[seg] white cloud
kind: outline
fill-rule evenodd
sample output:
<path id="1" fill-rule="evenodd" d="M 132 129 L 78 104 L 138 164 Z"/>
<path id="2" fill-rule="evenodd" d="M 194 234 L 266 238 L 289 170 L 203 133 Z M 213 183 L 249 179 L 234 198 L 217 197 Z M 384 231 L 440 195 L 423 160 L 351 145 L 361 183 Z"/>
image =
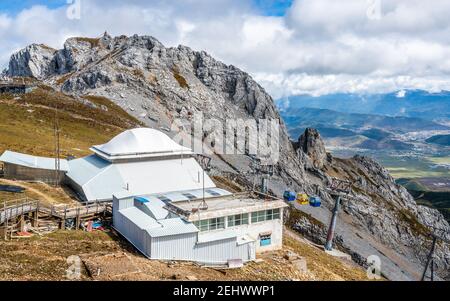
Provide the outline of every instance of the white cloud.
<path id="1" fill-rule="evenodd" d="M 431 91 L 449 89 L 450 59 L 450 0 L 434 0 L 431 4 L 421 0 L 380 0 L 380 19 L 368 18 L 371 0 L 296 0 L 285 17 L 262 16 L 251 4 L 251 0 L 236 1 L 230 0 L 149 1 L 135 0 L 125 2 L 116 0 L 106 2 L 98 0 L 82 0 L 81 20 L 69 20 L 66 16 L 65 8 L 53 9 L 38 6 L 25 10 L 13 18 L 0 13 L 0 36 L 3 42 L 0 46 L 0 64 L 5 64 L 10 53 L 33 42 L 48 44 L 53 47 L 61 47 L 64 40 L 71 36 L 98 36 L 105 30 L 114 35 L 151 34 L 169 47 L 181 43 L 199 50 L 205 50 L 224 62 L 235 65 L 251 73 L 275 97 L 307 93 L 315 95 L 340 92 L 388 92 L 409 89 L 425 89 Z"/>

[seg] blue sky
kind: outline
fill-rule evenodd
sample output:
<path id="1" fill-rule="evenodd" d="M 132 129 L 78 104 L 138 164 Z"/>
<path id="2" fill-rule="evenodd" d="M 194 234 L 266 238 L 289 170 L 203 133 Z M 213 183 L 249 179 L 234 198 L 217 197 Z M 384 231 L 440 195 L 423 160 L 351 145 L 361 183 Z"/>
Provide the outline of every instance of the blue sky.
<path id="1" fill-rule="evenodd" d="M 29 8 L 35 5 L 44 5 L 50 8 L 55 8 L 60 7 L 67 4 L 67 0 L 18 0 L 0 0 L 0 12 L 6 13 L 10 15 L 15 15 L 25 8 Z"/>
<path id="2" fill-rule="evenodd" d="M 50 8 L 56 8 L 61 7 L 67 5 L 68 0 L 19 0 L 21 1 L 13 0 L 0 0 L 0 12 L 6 13 L 10 15 L 15 15 L 25 8 L 29 8 L 35 5 L 44 5 Z M 293 0 L 252 0 L 254 6 L 260 11 L 262 15 L 269 16 L 283 16 L 286 12 L 288 8 L 292 5 Z"/>
<path id="3" fill-rule="evenodd" d="M 293 0 L 253 0 L 254 5 L 265 15 L 270 16 L 283 16 L 292 4 Z"/>

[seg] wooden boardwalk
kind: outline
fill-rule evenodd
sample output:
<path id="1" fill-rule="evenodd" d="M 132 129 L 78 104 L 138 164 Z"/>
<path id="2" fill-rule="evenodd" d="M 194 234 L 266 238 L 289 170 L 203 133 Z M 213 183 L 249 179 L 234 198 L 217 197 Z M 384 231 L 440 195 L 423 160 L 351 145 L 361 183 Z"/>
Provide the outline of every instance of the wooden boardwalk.
<path id="1" fill-rule="evenodd" d="M 16 204 L 6 206 L 6 202 L 5 205 L 1 208 L 0 209 L 0 225 L 8 221 L 16 218 L 25 214 L 38 211 L 39 203 L 38 201 L 23 201 L 25 202 L 19 204 L 17 201 Z"/>
<path id="2" fill-rule="evenodd" d="M 65 205 L 48 206 L 38 201 L 25 199 L 17 201 L 13 204 L 0 206 L 0 225 L 7 223 L 11 220 L 15 219 L 18 217 L 34 212 L 47 217 L 59 219 L 64 222 L 67 219 L 77 219 L 78 225 L 80 220 L 106 213 L 112 205 L 109 203 L 100 203 L 98 202 L 81 206 L 73 207 L 63 206 Z"/>

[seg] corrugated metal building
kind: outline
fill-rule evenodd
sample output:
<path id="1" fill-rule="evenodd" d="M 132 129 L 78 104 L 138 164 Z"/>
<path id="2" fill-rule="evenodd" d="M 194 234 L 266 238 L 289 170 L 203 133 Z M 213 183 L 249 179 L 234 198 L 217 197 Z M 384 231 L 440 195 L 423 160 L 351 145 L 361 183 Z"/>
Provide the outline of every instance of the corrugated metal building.
<path id="1" fill-rule="evenodd" d="M 247 262 L 255 259 L 256 253 L 255 241 L 244 235 L 239 237 L 233 230 L 211 233 L 201 233 L 194 223 L 187 221 L 176 214 L 167 210 L 167 205 L 154 195 L 147 197 L 128 197 L 124 199 L 114 198 L 113 207 L 113 220 L 114 228 L 126 238 L 142 253 L 149 258 L 164 260 L 180 260 L 193 261 L 208 264 L 225 264 L 230 260 L 241 260 Z M 217 189 L 218 194 L 225 191 Z M 196 193 L 192 191 L 188 193 Z"/>
<path id="2" fill-rule="evenodd" d="M 10 179 L 28 181 L 39 181 L 47 183 L 55 183 L 55 158 L 50 158 L 33 156 L 10 151 L 6 151 L 0 156 L 0 160 L 3 164 L 3 170 L 5 178 Z M 69 169 L 67 160 L 61 159 L 60 162 L 60 172 L 58 172 L 60 182 L 64 180 L 65 176 Z"/>

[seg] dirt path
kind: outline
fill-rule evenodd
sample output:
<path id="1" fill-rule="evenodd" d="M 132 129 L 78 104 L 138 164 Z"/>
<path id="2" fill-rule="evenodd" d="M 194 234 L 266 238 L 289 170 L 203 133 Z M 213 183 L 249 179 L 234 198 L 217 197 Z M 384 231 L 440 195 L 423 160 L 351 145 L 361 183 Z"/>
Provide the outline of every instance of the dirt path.
<path id="1" fill-rule="evenodd" d="M 58 203 L 55 199 L 48 195 L 32 187 L 28 184 L 27 183 L 10 180 L 4 179 L 0 179 L 0 183 L 8 185 L 12 185 L 22 187 L 26 189 L 30 192 L 42 198 L 41 201 L 47 202 L 51 204 Z"/>

